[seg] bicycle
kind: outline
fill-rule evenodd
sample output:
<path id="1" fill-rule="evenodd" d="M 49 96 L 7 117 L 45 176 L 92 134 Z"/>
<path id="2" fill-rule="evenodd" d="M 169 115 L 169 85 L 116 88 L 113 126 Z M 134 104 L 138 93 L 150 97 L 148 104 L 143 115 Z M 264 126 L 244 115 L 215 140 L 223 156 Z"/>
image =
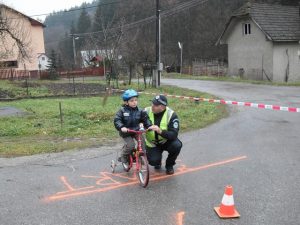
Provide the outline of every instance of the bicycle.
<path id="1" fill-rule="evenodd" d="M 129 156 L 127 164 L 122 162 L 123 169 L 128 173 L 133 166 L 134 162 L 136 166 L 136 173 L 138 178 L 140 182 L 140 185 L 145 188 L 148 184 L 149 180 L 149 166 L 147 158 L 142 148 L 142 134 L 146 132 L 146 130 L 142 129 L 141 129 L 137 131 L 129 129 L 128 130 L 127 132 L 136 134 L 137 136 L 137 146 L 132 152 Z M 112 172 L 114 173 L 117 164 L 115 160 L 112 160 L 111 163 Z"/>

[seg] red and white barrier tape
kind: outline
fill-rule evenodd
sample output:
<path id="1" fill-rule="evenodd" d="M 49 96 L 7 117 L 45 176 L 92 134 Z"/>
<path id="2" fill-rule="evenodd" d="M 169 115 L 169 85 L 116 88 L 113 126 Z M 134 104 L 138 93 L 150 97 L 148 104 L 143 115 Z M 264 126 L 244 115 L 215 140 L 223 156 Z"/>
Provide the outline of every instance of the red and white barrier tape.
<path id="1" fill-rule="evenodd" d="M 237 101 L 223 100 L 212 99 L 202 98 L 193 97 L 183 96 L 174 95 L 166 94 L 162 94 L 168 97 L 183 99 L 187 99 L 190 100 L 207 102 L 224 104 L 231 105 L 246 106 L 254 108 L 266 109 L 273 110 L 283 111 L 292 112 L 296 112 L 300 113 L 300 108 L 293 107 L 289 107 L 274 105 L 263 104 L 259 103 L 241 102 Z M 138 93 L 142 93 L 150 95 L 158 95 L 158 93 L 140 92 Z M 112 89 L 112 90 L 122 92 L 126 90 L 117 89 Z"/>

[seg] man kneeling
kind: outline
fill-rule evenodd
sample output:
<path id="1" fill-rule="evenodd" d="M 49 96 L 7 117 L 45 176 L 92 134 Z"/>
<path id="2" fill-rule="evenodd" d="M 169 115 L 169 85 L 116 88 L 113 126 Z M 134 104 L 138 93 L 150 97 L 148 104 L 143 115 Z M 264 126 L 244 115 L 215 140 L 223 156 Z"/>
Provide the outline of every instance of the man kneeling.
<path id="1" fill-rule="evenodd" d="M 166 105 L 168 105 L 167 98 L 163 95 L 157 95 L 152 101 L 152 107 L 148 107 L 144 110 L 148 113 L 149 118 L 153 125 L 151 126 L 146 134 L 146 143 L 147 157 L 150 165 L 154 166 L 156 170 L 161 168 L 162 155 L 163 151 L 168 151 L 168 156 L 165 164 L 166 170 L 166 174 L 170 175 L 175 173 L 173 167 L 182 147 L 182 142 L 178 139 L 179 125 L 179 120 L 175 112 Z"/>

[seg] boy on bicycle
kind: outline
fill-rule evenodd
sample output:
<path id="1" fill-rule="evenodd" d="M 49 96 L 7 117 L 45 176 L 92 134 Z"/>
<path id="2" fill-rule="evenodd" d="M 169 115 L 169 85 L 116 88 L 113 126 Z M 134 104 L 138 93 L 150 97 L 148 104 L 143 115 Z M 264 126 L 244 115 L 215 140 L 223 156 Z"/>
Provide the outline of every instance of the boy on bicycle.
<path id="1" fill-rule="evenodd" d="M 114 127 L 118 130 L 120 135 L 123 139 L 125 143 L 122 149 L 120 161 L 124 163 L 128 163 L 128 156 L 132 151 L 135 147 L 135 134 L 128 133 L 128 129 L 137 130 L 141 127 L 149 128 L 152 124 L 148 116 L 147 112 L 143 110 L 138 108 L 138 93 L 132 89 L 128 89 L 123 93 L 122 98 L 124 102 L 121 108 L 116 114 L 114 120 Z M 145 145 L 144 137 L 142 137 L 142 147 L 144 151 Z"/>

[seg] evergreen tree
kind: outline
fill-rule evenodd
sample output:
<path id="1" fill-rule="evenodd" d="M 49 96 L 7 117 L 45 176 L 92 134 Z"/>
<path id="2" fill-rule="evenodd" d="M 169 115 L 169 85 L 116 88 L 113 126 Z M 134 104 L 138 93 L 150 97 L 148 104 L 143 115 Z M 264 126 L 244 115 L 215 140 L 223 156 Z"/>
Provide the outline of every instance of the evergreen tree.
<path id="1" fill-rule="evenodd" d="M 90 31 L 91 25 L 91 21 L 90 17 L 85 8 L 83 8 L 81 12 L 80 16 L 77 23 L 77 33 L 85 33 L 89 31 Z M 76 45 L 76 49 L 81 50 L 84 45 L 84 36 L 77 41 Z"/>
<path id="2" fill-rule="evenodd" d="M 70 30 L 70 34 L 73 34 L 77 32 L 74 24 L 74 20 L 73 22 L 72 20 Z"/>
<path id="3" fill-rule="evenodd" d="M 59 75 L 58 77 L 57 66 L 57 60 L 56 56 L 57 57 L 55 52 L 52 48 L 51 53 L 49 57 L 47 69 L 48 73 L 49 73 L 48 77 L 51 81 L 52 80 L 58 79 Z"/>
<path id="4" fill-rule="evenodd" d="M 72 21 L 70 29 L 70 33 L 66 32 L 65 35 L 59 43 L 59 52 L 58 50 L 62 63 L 62 67 L 70 69 L 74 65 L 73 40 L 71 34 L 77 33 L 76 32 L 76 28 L 75 30 L 74 22 Z"/>
<path id="5" fill-rule="evenodd" d="M 58 57 L 57 62 L 57 69 L 60 70 L 64 69 L 64 67 L 62 59 L 60 54 L 58 54 L 57 59 Z"/>
<path id="6" fill-rule="evenodd" d="M 81 12 L 80 16 L 77 23 L 77 32 L 79 33 L 83 33 L 88 32 L 91 26 L 91 21 L 90 17 L 85 8 L 83 8 Z"/>
<path id="7" fill-rule="evenodd" d="M 111 27 L 111 23 L 113 19 L 115 11 L 115 6 L 114 4 L 106 5 L 104 4 L 111 2 L 111 0 L 106 0 L 99 2 L 94 16 L 93 25 L 93 30 L 96 31 L 100 31 L 109 27 Z"/>

